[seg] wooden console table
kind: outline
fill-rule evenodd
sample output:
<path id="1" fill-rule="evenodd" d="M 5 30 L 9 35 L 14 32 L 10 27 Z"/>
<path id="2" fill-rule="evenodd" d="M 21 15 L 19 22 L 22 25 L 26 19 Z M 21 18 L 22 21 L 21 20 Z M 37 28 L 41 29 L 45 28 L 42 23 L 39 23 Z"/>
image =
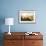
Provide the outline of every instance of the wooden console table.
<path id="1" fill-rule="evenodd" d="M 39 32 L 35 32 L 36 33 L 39 35 L 25 35 L 26 32 L 11 32 L 11 35 L 8 35 L 6 31 L 4 34 L 4 46 L 43 46 L 43 35 Z M 34 32 L 33 32 L 33 33 L 34 33 Z"/>

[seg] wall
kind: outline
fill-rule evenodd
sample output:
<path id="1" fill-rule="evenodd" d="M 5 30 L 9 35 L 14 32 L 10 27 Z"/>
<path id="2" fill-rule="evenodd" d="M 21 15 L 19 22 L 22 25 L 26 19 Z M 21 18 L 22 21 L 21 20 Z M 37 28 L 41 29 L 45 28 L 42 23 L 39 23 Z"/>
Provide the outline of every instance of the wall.
<path id="1" fill-rule="evenodd" d="M 32 0 L 1 0 L 1 12 L 0 17 L 3 17 L 1 18 L 6 17 L 4 18 L 9 17 L 13 17 L 15 20 L 14 26 L 11 27 L 11 31 L 36 31 L 45 32 L 46 27 L 45 23 L 46 25 L 45 19 L 46 21 L 46 1 L 44 0 L 45 1 L 41 0 L 43 1 L 39 0 L 34 0 L 36 1 Z M 35 10 L 36 12 L 36 24 L 19 24 L 18 21 L 18 10 L 24 10 L 22 9 L 27 10 Z M 2 32 L 8 31 L 8 27 L 7 26 L 3 24 L 1 27 Z"/>
<path id="2" fill-rule="evenodd" d="M 14 26 L 11 26 L 11 30 L 12 32 L 19 32 L 20 31 L 20 32 L 26 32 L 27 31 L 31 32 L 32 31 L 34 32 L 34 31 L 42 32 L 43 34 L 46 35 L 45 33 L 46 33 L 46 0 L 0 0 L 0 18 L 2 20 L 0 25 L 0 32 L 6 32 L 7 31 L 8 32 L 8 26 L 5 25 L 3 21 L 4 21 L 5 18 L 7 17 L 13 17 L 15 20 Z M 35 10 L 36 11 L 36 23 L 35 24 L 21 24 L 18 22 L 18 12 L 19 10 Z M 46 42 L 44 41 L 46 45 Z M 3 19 L 3 20 L 2 19 Z M 2 23 L 3 22 L 3 23 Z M 45 39 L 46 40 L 46 39 Z"/>

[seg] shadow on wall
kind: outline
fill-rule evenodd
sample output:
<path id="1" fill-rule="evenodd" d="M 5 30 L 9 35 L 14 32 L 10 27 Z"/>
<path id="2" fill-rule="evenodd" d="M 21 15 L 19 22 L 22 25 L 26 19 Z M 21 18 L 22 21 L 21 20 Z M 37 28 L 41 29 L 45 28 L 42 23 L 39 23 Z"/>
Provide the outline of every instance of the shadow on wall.
<path id="1" fill-rule="evenodd" d="M 5 17 L 4 16 L 0 16 L 0 46 L 3 46 L 3 38 L 4 40 L 3 35 L 4 33 L 2 31 L 2 26 L 5 22 Z"/>
<path id="2" fill-rule="evenodd" d="M 4 16 L 0 16 L 0 33 L 2 33 L 2 27 L 5 23 L 5 17 Z"/>

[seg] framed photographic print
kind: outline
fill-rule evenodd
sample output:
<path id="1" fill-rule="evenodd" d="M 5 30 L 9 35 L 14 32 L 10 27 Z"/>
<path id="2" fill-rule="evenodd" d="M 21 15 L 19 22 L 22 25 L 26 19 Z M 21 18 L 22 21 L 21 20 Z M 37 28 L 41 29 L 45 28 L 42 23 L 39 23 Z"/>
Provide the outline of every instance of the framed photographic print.
<path id="1" fill-rule="evenodd" d="M 19 22 L 22 23 L 35 23 L 36 20 L 34 19 L 36 19 L 35 15 L 35 11 L 31 11 L 23 10 L 24 11 L 19 11 Z"/>

